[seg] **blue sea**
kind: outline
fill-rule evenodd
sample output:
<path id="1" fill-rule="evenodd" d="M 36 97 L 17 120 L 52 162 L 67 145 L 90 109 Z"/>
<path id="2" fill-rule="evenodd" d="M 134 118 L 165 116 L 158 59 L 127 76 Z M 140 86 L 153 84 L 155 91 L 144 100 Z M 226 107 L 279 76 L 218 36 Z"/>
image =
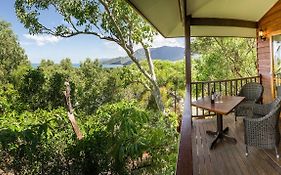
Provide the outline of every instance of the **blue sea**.
<path id="1" fill-rule="evenodd" d="M 122 67 L 125 65 L 119 64 L 103 64 L 103 66 L 102 64 L 103 68 L 113 68 Z M 40 64 L 41 63 L 33 63 L 31 64 L 33 68 L 37 68 Z M 71 64 L 74 65 L 72 66 L 76 68 L 80 67 L 80 64 L 79 63 Z"/>

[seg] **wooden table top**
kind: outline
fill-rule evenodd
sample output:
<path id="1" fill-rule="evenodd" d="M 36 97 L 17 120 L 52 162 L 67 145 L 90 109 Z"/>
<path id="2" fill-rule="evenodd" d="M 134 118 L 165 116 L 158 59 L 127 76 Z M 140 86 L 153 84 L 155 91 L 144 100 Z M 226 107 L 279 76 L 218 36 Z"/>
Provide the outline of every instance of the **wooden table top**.
<path id="1" fill-rule="evenodd" d="M 220 103 L 219 104 L 216 100 L 214 104 L 211 104 L 211 101 L 209 96 L 202 98 L 192 102 L 192 105 L 198 107 L 212 111 L 216 113 L 224 115 L 227 114 L 232 111 L 232 109 L 236 107 L 240 102 L 242 102 L 245 97 L 235 96 L 222 96 L 222 102 Z"/>

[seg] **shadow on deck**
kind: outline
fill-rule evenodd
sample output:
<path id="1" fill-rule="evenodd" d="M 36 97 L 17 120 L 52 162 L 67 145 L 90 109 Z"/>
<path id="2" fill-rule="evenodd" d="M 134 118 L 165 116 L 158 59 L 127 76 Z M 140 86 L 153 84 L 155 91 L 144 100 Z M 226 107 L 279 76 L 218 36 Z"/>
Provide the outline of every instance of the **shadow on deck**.
<path id="1" fill-rule="evenodd" d="M 249 154 L 247 158 L 245 155 L 244 133 L 243 120 L 240 116 L 235 123 L 234 121 L 234 116 L 232 113 L 228 115 L 223 117 L 223 127 L 229 127 L 229 135 L 237 139 L 237 143 L 235 144 L 228 143 L 224 141 L 217 144 L 214 150 L 209 149 L 211 141 L 214 139 L 206 134 L 206 130 L 216 131 L 216 117 L 208 119 L 193 119 L 193 131 L 192 135 L 193 157 L 193 174 L 207 175 L 276 175 L 281 174 L 281 158 L 277 159 L 274 150 L 268 150 L 258 149 L 254 147 L 249 147 Z M 281 154 L 281 143 L 279 147 L 279 151 Z"/>

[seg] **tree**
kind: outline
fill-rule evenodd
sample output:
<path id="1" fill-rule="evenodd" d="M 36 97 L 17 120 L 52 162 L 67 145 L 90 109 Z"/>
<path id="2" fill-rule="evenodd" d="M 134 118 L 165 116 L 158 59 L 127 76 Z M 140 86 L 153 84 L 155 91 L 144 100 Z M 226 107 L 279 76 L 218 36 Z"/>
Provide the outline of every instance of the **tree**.
<path id="1" fill-rule="evenodd" d="M 19 65 L 23 65 L 23 64 L 27 65 L 28 61 L 27 56 L 26 56 L 24 51 L 20 46 L 15 35 L 11 29 L 10 24 L 4 21 L 0 20 L 0 77 L 3 77 L 3 79 L 0 79 L 2 82 L 5 81 L 11 81 L 12 75 L 11 75 L 13 71 L 17 69 Z"/>
<path id="2" fill-rule="evenodd" d="M 47 1 L 35 0 L 31 1 L 27 0 L 16 0 L 15 5 L 17 16 L 31 34 L 38 34 L 40 33 L 49 34 L 62 37 L 71 37 L 77 35 L 84 34 L 93 35 L 101 39 L 111 41 L 121 46 L 130 58 L 137 66 L 140 71 L 150 83 L 151 91 L 160 111 L 164 112 L 164 108 L 152 61 L 149 50 L 149 45 L 152 41 L 153 37 L 156 33 L 124 0 L 73 0 L 67 1 L 45 0 Z M 49 27 L 43 24 L 39 21 L 40 11 L 48 10 L 49 8 L 53 8 L 57 13 L 63 17 L 65 24 L 60 24 L 55 26 Z M 145 52 L 146 59 L 149 65 L 147 69 L 142 66 L 139 61 L 134 55 L 134 46 L 141 45 Z"/>
<path id="3" fill-rule="evenodd" d="M 201 81 L 219 79 L 235 78 L 249 76 L 255 76 L 257 73 L 257 64 L 255 44 L 255 39 L 248 38 L 218 37 L 199 37 L 194 39 L 191 45 L 193 53 L 199 55 L 200 59 L 194 59 L 194 68 L 196 71 L 196 79 Z"/>
<path id="4" fill-rule="evenodd" d="M 80 80 L 77 84 L 77 102 L 79 106 L 79 110 L 80 110 L 87 114 L 91 114 L 95 112 L 99 107 L 107 103 L 112 103 L 123 98 L 119 98 L 120 90 L 118 83 L 118 75 L 113 71 L 107 69 L 103 69 L 101 64 L 96 60 L 92 61 L 88 58 L 83 62 L 82 62 L 78 71 L 77 70 L 77 75 Z"/>
<path id="5" fill-rule="evenodd" d="M 27 73 L 27 74 L 23 76 L 23 79 L 18 91 L 20 95 L 20 101 L 27 105 L 27 109 L 34 111 L 37 109 L 41 108 L 43 109 L 47 107 L 46 101 L 44 97 L 45 96 L 44 85 L 45 81 L 46 81 L 44 73 L 39 69 L 30 69 Z"/>

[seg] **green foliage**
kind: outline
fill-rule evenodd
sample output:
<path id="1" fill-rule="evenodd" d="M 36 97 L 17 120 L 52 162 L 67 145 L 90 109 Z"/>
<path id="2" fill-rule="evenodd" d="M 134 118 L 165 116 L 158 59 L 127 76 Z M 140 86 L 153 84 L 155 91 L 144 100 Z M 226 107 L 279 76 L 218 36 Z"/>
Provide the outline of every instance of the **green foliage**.
<path id="1" fill-rule="evenodd" d="M 133 103 L 121 102 L 115 104 L 103 106 L 99 108 L 94 116 L 88 116 L 78 117 L 79 123 L 83 123 L 82 128 L 85 136 L 82 141 L 76 141 L 75 137 L 70 125 L 67 120 L 66 113 L 61 109 L 53 110 L 49 112 L 43 110 L 39 110 L 32 112 L 24 112 L 20 114 L 15 112 L 6 113 L 0 117 L 0 157 L 0 169 L 18 174 L 73 174 L 77 175 L 82 174 L 102 174 L 110 172 L 113 174 L 171 174 L 174 170 L 176 161 L 177 149 L 177 138 L 175 116 L 166 117 L 161 114 L 147 111 L 141 109 Z"/>
<path id="2" fill-rule="evenodd" d="M 198 81 L 203 81 L 219 79 L 227 79 L 243 77 L 253 76 L 257 75 L 257 65 L 255 45 L 255 39 L 249 38 L 211 37 L 199 37 L 194 39 L 191 45 L 194 58 L 193 62 L 195 71 L 195 75 L 194 79 Z"/>
<path id="3" fill-rule="evenodd" d="M 102 105 L 111 102 L 111 103 L 120 100 L 119 94 L 120 88 L 118 81 L 118 77 L 114 70 L 109 70 L 103 69 L 98 61 L 94 61 L 94 62 L 88 59 L 80 65 L 79 73 L 79 77 L 84 82 L 77 87 L 77 101 L 79 110 L 83 111 L 88 114 L 92 114 Z"/>
<path id="4" fill-rule="evenodd" d="M 23 80 L 19 88 L 20 100 L 25 104 L 26 104 L 28 109 L 35 110 L 44 106 L 45 106 L 45 99 L 43 90 L 43 86 L 45 82 L 45 78 L 43 72 L 39 69 L 32 69 L 28 71 L 26 75 L 24 75 Z"/>
<path id="5" fill-rule="evenodd" d="M 19 98 L 19 94 L 17 90 L 16 90 L 12 84 L 6 84 L 4 85 L 0 85 L 0 115 L 4 113 L 5 112 L 9 112 L 14 110 L 18 110 L 21 109 L 21 102 L 20 104 L 18 100 Z"/>
<path id="6" fill-rule="evenodd" d="M 110 1 L 104 0 L 82 1 L 77 0 L 63 1 L 55 1 L 51 0 L 43 2 L 39 0 L 35 0 L 31 1 L 27 0 L 16 0 L 15 4 L 16 14 L 22 24 L 28 29 L 31 34 L 37 34 L 42 33 L 65 37 L 70 37 L 82 34 L 93 35 L 101 39 L 107 40 L 111 42 L 114 42 L 124 49 L 130 59 L 136 64 L 138 69 L 148 81 L 150 86 L 149 90 L 152 91 L 152 94 L 159 110 L 163 112 L 165 111 L 160 92 L 156 79 L 153 66 L 150 55 L 146 54 L 149 66 L 149 69 L 144 69 L 141 65 L 136 57 L 135 58 L 134 46 L 141 45 L 148 54 L 148 48 L 153 39 L 153 36 L 157 34 L 153 28 L 129 6 L 127 2 L 123 0 L 118 0 Z M 39 20 L 42 13 L 47 11 L 50 9 L 54 10 L 65 21 L 61 24 L 57 24 L 53 23 L 52 26 L 47 26 Z M 91 106 L 92 109 L 97 107 Z"/>
<path id="7" fill-rule="evenodd" d="M 5 76 L 5 83 L 9 79 L 10 83 L 0 84 L 0 169 L 15 174 L 73 174 L 77 175 L 88 174 L 174 174 L 178 147 L 177 118 L 176 114 L 164 115 L 156 111 L 157 106 L 153 97 L 151 81 L 140 72 L 138 66 L 134 65 L 113 69 L 104 69 L 97 60 L 93 61 L 86 59 L 79 68 L 73 67 L 70 59 L 66 58 L 59 65 L 49 60 L 43 60 L 38 69 L 34 69 L 22 63 L 20 67 L 6 64 L 2 64 L 8 68 L 0 69 L 1 75 Z M 55 35 L 70 36 L 80 33 L 93 34 L 95 27 L 99 27 L 104 35 L 99 35 L 126 47 L 128 52 L 132 51 L 133 44 L 139 44 L 143 42 L 143 47 L 147 47 L 154 33 L 141 18 L 134 13 L 130 7 L 120 0 L 110 1 L 34 1 L 16 0 L 17 14 L 31 33 L 50 33 Z M 210 38 L 196 38 L 192 44 L 194 56 L 192 71 L 195 76 L 191 79 L 196 80 L 225 79 L 256 74 L 252 39 Z M 173 111 L 180 112 L 174 105 L 181 101 L 185 93 L 184 61 L 174 62 L 154 61 L 157 80 L 167 112 Z M 64 82 L 67 78 L 71 83 L 71 99 L 76 112 L 75 117 L 84 136 L 83 140 L 77 141 L 66 115 L 66 110 L 61 108 L 64 104 L 63 96 Z M 53 7 L 62 15 L 66 23 L 75 25 L 74 30 L 68 30 L 69 25 L 57 25 L 53 33 L 38 22 L 40 12 Z M 148 62 L 141 62 L 139 66 L 145 70 L 149 70 Z M 113 14 L 118 26 L 113 21 L 109 14 Z M 7 60 L 12 61 L 9 55 Z M 20 47 L 17 52 L 21 53 Z"/>
<path id="8" fill-rule="evenodd" d="M 185 93 L 185 84 L 184 61 L 175 61 L 177 62 L 155 60 L 154 63 L 156 76 L 158 77 L 158 82 L 160 89 L 162 98 L 165 105 L 166 111 L 174 111 L 174 99 L 177 103 L 181 101 Z M 137 99 L 140 105 L 144 107 L 153 110 L 158 110 L 155 100 L 152 95 L 150 90 L 149 81 L 140 73 L 135 65 L 131 65 L 123 68 L 119 70 L 119 74 L 118 75 L 121 79 L 122 84 L 123 82 L 122 88 L 125 88 L 126 94 L 127 95 L 123 97 L 128 100 L 133 99 Z M 142 66 L 147 69 L 148 65 L 146 62 L 141 62 Z M 176 110 L 181 110 L 180 108 Z"/>
<path id="9" fill-rule="evenodd" d="M 13 112 L 6 113 L 0 117 L 0 155 L 2 159 L 0 159 L 0 165 L 1 169 L 19 174 L 64 174 L 63 164 L 65 160 L 63 160 L 61 155 L 65 150 L 68 144 L 72 144 L 75 139 L 71 128 L 68 124 L 65 112 L 61 109 L 50 112 L 39 110 L 32 112 L 25 112 L 20 114 Z"/>
<path id="10" fill-rule="evenodd" d="M 95 35 L 101 38 L 116 42 L 116 44 L 131 46 L 133 43 L 138 44 L 142 42 L 144 43 L 148 43 L 152 40 L 152 36 L 155 35 L 155 31 L 128 5 L 126 1 L 121 0 L 107 1 L 102 0 L 86 1 L 79 1 L 75 0 L 67 1 L 53 1 L 51 0 L 42 2 L 41 0 L 35 0 L 31 1 L 25 0 L 17 0 L 15 4 L 16 12 L 17 16 L 27 29 L 33 34 L 44 33 L 67 37 L 79 34 L 86 34 Z M 46 11 L 51 8 L 54 9 L 64 20 L 64 24 L 59 24 L 49 27 L 45 26 L 40 20 L 41 11 Z"/>
<path id="11" fill-rule="evenodd" d="M 11 75 L 19 66 L 24 65 L 28 65 L 28 61 L 23 49 L 20 46 L 15 35 L 11 29 L 10 24 L 4 21 L 0 20 L 0 82 L 11 82 L 12 80 L 12 75 Z"/>
<path id="12" fill-rule="evenodd" d="M 57 108 L 63 106 L 64 106 L 65 101 L 64 100 L 64 96 L 63 91 L 65 91 L 65 86 L 64 84 L 67 78 L 66 75 L 65 75 L 61 73 L 54 73 L 51 78 L 50 76 L 49 83 L 49 87 L 46 93 L 46 95 L 45 97 L 49 104 L 48 105 L 52 107 L 50 108 Z M 70 86 L 72 90 L 72 101 L 75 97 L 75 96 L 73 92 L 75 92 L 75 86 L 74 84 L 70 84 Z"/>

